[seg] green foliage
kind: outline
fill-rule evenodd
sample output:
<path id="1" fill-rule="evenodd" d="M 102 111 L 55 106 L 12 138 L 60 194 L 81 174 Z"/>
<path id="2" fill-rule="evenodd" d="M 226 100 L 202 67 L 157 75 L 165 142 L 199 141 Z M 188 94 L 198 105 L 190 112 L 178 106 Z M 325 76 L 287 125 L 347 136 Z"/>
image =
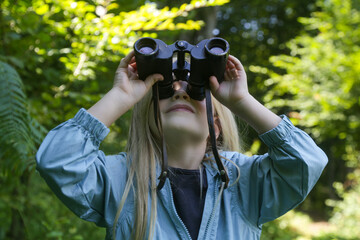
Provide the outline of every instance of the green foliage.
<path id="1" fill-rule="evenodd" d="M 45 131 L 37 121 L 33 118 L 30 115 L 22 81 L 14 68 L 7 64 L 0 61 L 0 100 L 1 104 L 0 111 L 0 134 L 1 132 L 0 141 L 0 181 L 1 185 L 0 194 L 0 208 L 2 213 L 0 215 L 0 221 L 6 228 L 0 228 L 0 238 L 4 239 L 5 230 L 12 224 L 11 220 L 11 216 L 15 214 L 14 219 L 21 220 L 19 215 L 24 209 L 24 203 L 26 203 L 26 198 L 22 194 L 27 192 L 26 184 L 24 186 L 24 181 L 28 176 L 34 164 L 33 157 L 36 150 L 36 144 L 39 144 L 44 135 Z"/>
<path id="2" fill-rule="evenodd" d="M 278 240 L 299 239 L 297 238 L 305 235 L 301 231 L 297 226 L 301 226 L 304 228 L 309 225 L 311 221 L 308 216 L 298 212 L 292 211 L 283 216 L 271 222 L 265 223 L 262 228 L 261 240 Z"/>
<path id="3" fill-rule="evenodd" d="M 9 175 L 14 174 L 19 177 L 29 165 L 29 157 L 35 149 L 35 145 L 31 135 L 30 125 L 28 124 L 30 117 L 28 112 L 26 98 L 23 89 L 22 81 L 16 71 L 8 64 L 0 62 L 0 100 L 1 104 L 0 113 L 0 117 L 2 120 L 0 124 L 0 132 L 2 133 L 0 137 L 0 144 L 2 147 L 0 153 L 0 159 L 4 160 L 0 162 L 1 170 L 0 176 L 2 180 L 6 179 Z"/>
<path id="4" fill-rule="evenodd" d="M 24 196 L 27 200 L 26 208 L 21 212 L 23 217 L 27 231 L 27 239 L 43 239 L 72 240 L 105 239 L 105 229 L 96 227 L 93 223 L 83 221 L 71 212 L 70 210 L 66 209 L 62 203 L 51 191 L 40 176 L 38 174 L 34 174 L 29 181 L 29 185 L 37 187 L 27 191 L 28 196 Z"/>
<path id="5" fill-rule="evenodd" d="M 358 169 L 350 174 L 347 189 L 345 189 L 344 185 L 338 182 L 333 184 L 342 200 L 328 200 L 327 203 L 330 206 L 334 207 L 334 213 L 330 221 L 332 223 L 337 226 L 338 231 L 338 235 L 344 238 L 349 239 L 357 239 L 360 235 L 360 185 L 360 170 Z"/>
<path id="6" fill-rule="evenodd" d="M 295 240 L 357 240 L 359 235 L 358 234 L 358 229 L 351 229 L 351 233 L 347 235 L 343 233 L 350 233 L 346 230 L 350 230 L 349 226 L 346 226 L 345 227 L 346 223 L 341 223 L 343 219 L 337 219 L 337 221 L 329 223 L 327 222 L 313 222 L 309 216 L 303 213 L 296 211 L 292 210 L 281 217 L 271 222 L 264 224 L 262 233 L 261 240 L 286 240 L 290 239 Z M 347 222 L 352 226 L 356 225 L 356 222 Z M 345 229 L 341 229 L 344 225 Z"/>
<path id="7" fill-rule="evenodd" d="M 331 149 L 335 156 L 345 159 L 351 167 L 359 166 L 360 162 L 359 154 L 360 132 L 359 98 L 360 88 L 359 82 L 360 65 L 359 61 L 360 57 L 360 30 L 357 26 L 360 22 L 360 14 L 358 10 L 352 7 L 352 0 L 340 1 L 319 1 L 319 5 L 323 11 L 314 13 L 311 18 L 300 18 L 308 33 L 300 35 L 287 44 L 291 52 L 290 55 L 282 55 L 270 58 L 275 67 L 285 70 L 285 75 L 270 71 L 268 73 L 271 78 L 267 80 L 265 84 L 273 89 L 264 98 L 270 107 L 277 107 L 289 109 L 292 120 L 310 130 L 314 137 L 322 143 L 331 138 L 340 143 Z"/>
<path id="8" fill-rule="evenodd" d="M 223 37 L 229 41 L 231 48 L 231 54 L 238 57 L 242 62 L 247 71 L 249 88 L 251 93 L 260 98 L 266 93 L 268 89 L 263 83 L 266 78 L 263 75 L 255 74 L 247 69 L 252 65 L 258 65 L 272 69 L 269 59 L 270 56 L 289 53 L 285 43 L 301 33 L 303 26 L 298 20 L 299 17 L 308 17 L 316 8 L 314 0 L 290 1 L 280 1 L 272 0 L 268 1 L 258 0 L 243 0 L 241 1 L 233 1 L 229 4 L 220 7 L 218 27 L 219 36 Z"/>
<path id="9" fill-rule="evenodd" d="M 184 4 L 179 8 L 170 8 L 157 9 L 156 3 L 147 3 L 135 11 L 125 12 L 120 12 L 120 7 L 116 2 L 108 1 L 99 1 L 94 3 L 90 3 L 83 1 L 75 1 L 70 0 L 62 1 L 54 1 L 49 4 L 45 4 L 41 1 L 34 1 L 32 6 L 35 13 L 42 16 L 42 22 L 50 26 L 57 26 L 51 30 L 57 35 L 63 36 L 68 43 L 68 47 L 56 50 L 52 49 L 40 48 L 36 51 L 40 54 L 46 54 L 52 51 L 51 54 L 66 53 L 60 59 L 68 71 L 66 78 L 71 81 L 83 81 L 95 78 L 95 73 L 98 69 L 99 64 L 108 61 L 117 61 L 132 48 L 133 43 L 141 36 L 149 36 L 156 37 L 156 34 L 148 32 L 167 30 L 192 30 L 200 28 L 203 22 L 188 20 L 184 23 L 173 23 L 176 17 L 183 16 L 195 8 L 205 6 L 209 3 L 205 0 L 200 4 L 195 4 L 198 0 L 190 4 Z M 65 88 L 58 89 L 59 93 L 68 96 L 70 92 L 69 87 L 65 86 Z M 62 11 L 61 15 L 56 13 Z"/>
<path id="10" fill-rule="evenodd" d="M 358 173 L 360 166 L 360 86 L 359 82 L 360 70 L 360 28 L 360 7 L 355 0 L 329 0 L 327 1 L 316 1 L 319 11 L 312 13 L 311 18 L 298 18 L 304 26 L 305 32 L 287 43 L 289 54 L 274 56 L 270 60 L 277 70 L 255 66 L 250 67 L 251 71 L 260 74 L 264 74 L 271 77 L 264 83 L 269 90 L 264 98 L 267 106 L 282 112 L 286 111 L 294 123 L 303 127 L 322 145 L 329 157 L 328 177 L 329 181 L 345 181 L 345 183 L 336 182 L 334 185 L 341 200 L 328 200 L 326 204 L 334 208 L 331 219 L 331 223 L 336 224 L 337 229 L 315 239 L 357 239 L 360 234 L 359 215 L 360 177 Z M 348 172 L 346 180 L 342 175 Z"/>

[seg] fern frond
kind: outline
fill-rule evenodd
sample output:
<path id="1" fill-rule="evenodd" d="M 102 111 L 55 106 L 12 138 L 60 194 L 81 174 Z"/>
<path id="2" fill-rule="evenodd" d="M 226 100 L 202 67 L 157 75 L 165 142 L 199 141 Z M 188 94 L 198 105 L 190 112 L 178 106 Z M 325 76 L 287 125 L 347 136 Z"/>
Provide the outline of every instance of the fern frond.
<path id="1" fill-rule="evenodd" d="M 7 64 L 0 61 L 0 147 L 0 164 L 1 170 L 0 175 L 3 179 L 10 174 L 20 176 L 24 170 L 28 167 L 34 155 L 35 149 L 35 143 L 39 141 L 39 134 L 35 135 L 35 141 L 32 134 L 34 128 L 34 122 L 29 113 L 27 106 L 27 99 L 24 90 L 23 84 L 20 77 L 14 68 Z"/>

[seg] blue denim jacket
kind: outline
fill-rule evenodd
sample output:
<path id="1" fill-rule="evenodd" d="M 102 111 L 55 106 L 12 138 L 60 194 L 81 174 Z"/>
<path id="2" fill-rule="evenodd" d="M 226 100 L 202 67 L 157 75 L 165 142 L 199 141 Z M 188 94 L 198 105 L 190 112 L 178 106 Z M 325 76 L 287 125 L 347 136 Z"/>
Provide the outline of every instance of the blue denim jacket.
<path id="1" fill-rule="evenodd" d="M 246 156 L 237 152 L 221 152 L 220 154 L 234 162 L 240 169 L 240 179 L 238 183 L 224 190 L 220 202 L 216 205 L 221 180 L 215 165 L 210 162 L 205 162 L 208 184 L 203 214 L 198 239 L 236 239 L 251 240 L 260 238 L 262 224 L 278 217 L 295 207 L 302 202 L 318 180 L 327 162 L 327 157 L 308 135 L 294 126 L 287 118 L 283 117 L 282 122 L 275 128 L 260 136 L 270 150 L 264 155 Z M 108 133 L 109 129 L 85 110 L 81 109 L 74 118 L 61 124 L 49 132 L 36 154 L 37 169 L 57 196 L 68 207 L 76 214 L 83 219 L 94 222 L 99 226 L 107 228 L 106 239 L 111 239 L 113 223 L 117 210 L 127 179 L 126 153 L 106 157 L 103 152 L 99 150 L 99 145 Z M 191 239 L 189 233 L 177 213 L 174 204 L 169 179 L 158 195 L 158 205 L 154 239 Z M 131 190 L 116 227 L 116 233 L 117 239 L 129 239 L 134 221 L 134 197 Z M 238 175 L 236 168 L 228 161 L 224 161 L 232 184 Z"/>

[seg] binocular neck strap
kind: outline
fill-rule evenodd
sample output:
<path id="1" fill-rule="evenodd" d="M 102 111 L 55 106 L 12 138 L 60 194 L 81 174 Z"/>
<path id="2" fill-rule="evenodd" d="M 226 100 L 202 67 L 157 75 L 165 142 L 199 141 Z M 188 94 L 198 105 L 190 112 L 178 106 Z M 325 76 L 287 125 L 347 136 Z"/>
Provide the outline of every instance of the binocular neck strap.
<path id="1" fill-rule="evenodd" d="M 160 138 L 160 142 L 162 150 L 161 173 L 159 177 L 159 183 L 156 190 L 160 191 L 164 185 L 168 174 L 168 168 L 167 153 L 165 139 L 163 132 L 160 113 L 159 103 L 159 99 L 158 82 L 153 87 L 154 116 L 156 125 L 158 127 Z M 218 153 L 216 143 L 216 139 L 212 109 L 212 105 L 210 89 L 206 87 L 205 91 L 207 116 L 209 131 L 212 150 L 220 175 L 221 179 L 224 184 L 224 189 L 228 188 L 229 179 L 228 175 Z"/>
<path id="2" fill-rule="evenodd" d="M 229 179 L 228 175 L 221 160 L 217 149 L 215 132 L 213 115 L 212 108 L 211 93 L 209 88 L 208 86 L 205 90 L 206 102 L 206 108 L 207 116 L 209 131 L 212 150 L 218 169 L 219 170 L 221 179 L 224 184 L 224 189 L 228 188 Z"/>
<path id="3" fill-rule="evenodd" d="M 157 82 L 154 86 L 152 90 L 153 94 L 154 116 L 156 125 L 158 129 L 160 137 L 160 142 L 162 150 L 161 172 L 161 173 L 158 179 L 159 179 L 159 183 L 156 190 L 160 191 L 164 185 L 168 174 L 168 169 L 167 152 L 166 147 L 165 138 L 163 134 L 162 124 L 161 120 L 159 104 L 159 95 L 158 84 Z"/>

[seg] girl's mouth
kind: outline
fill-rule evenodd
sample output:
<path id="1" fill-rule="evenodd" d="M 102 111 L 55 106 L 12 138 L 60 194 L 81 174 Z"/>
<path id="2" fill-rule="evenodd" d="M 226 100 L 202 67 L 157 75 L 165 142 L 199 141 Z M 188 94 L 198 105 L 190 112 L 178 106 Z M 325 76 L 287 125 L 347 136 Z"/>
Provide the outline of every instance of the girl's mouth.
<path id="1" fill-rule="evenodd" d="M 189 112 L 194 113 L 194 111 L 190 106 L 183 104 L 177 104 L 169 108 L 166 112 L 166 113 L 174 111 L 185 111 Z"/>

